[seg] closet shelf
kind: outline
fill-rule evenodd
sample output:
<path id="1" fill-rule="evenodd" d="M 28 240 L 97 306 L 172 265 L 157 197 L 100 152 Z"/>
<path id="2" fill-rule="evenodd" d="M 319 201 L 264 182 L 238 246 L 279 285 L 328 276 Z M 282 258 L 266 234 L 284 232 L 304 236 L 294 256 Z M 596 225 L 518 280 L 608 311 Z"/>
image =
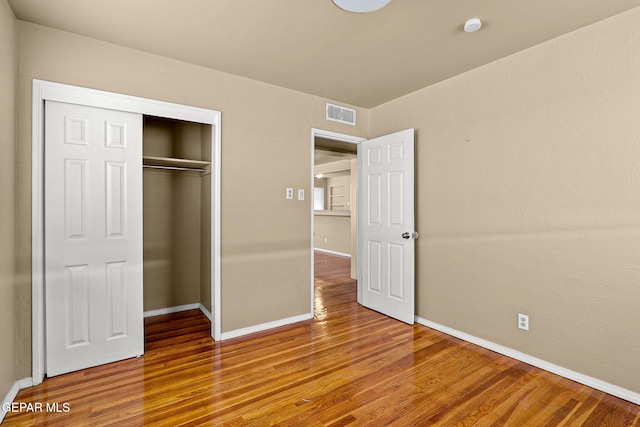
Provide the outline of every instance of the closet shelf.
<path id="1" fill-rule="evenodd" d="M 143 156 L 143 165 L 147 167 L 176 170 L 206 171 L 206 167 L 211 165 L 211 163 L 207 161 L 174 158 Z"/>

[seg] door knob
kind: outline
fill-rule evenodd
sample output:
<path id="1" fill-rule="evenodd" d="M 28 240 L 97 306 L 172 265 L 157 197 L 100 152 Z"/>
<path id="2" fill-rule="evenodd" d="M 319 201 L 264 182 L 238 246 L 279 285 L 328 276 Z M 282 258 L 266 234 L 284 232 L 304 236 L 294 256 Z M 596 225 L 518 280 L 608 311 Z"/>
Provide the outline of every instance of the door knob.
<path id="1" fill-rule="evenodd" d="M 419 236 L 418 232 L 415 232 L 415 231 L 411 233 L 407 232 L 404 232 L 402 235 L 403 240 L 404 239 L 408 239 L 413 238 L 415 241 Z"/>

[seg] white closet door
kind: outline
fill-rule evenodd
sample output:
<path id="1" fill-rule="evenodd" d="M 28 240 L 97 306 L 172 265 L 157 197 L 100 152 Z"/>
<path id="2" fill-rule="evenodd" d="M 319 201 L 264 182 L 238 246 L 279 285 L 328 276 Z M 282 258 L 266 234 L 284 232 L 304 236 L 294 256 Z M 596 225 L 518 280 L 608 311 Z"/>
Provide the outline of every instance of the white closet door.
<path id="1" fill-rule="evenodd" d="M 142 251 L 142 115 L 48 101 L 45 105 L 45 300 L 46 322 L 46 372 L 51 376 L 141 355 L 144 351 Z"/>

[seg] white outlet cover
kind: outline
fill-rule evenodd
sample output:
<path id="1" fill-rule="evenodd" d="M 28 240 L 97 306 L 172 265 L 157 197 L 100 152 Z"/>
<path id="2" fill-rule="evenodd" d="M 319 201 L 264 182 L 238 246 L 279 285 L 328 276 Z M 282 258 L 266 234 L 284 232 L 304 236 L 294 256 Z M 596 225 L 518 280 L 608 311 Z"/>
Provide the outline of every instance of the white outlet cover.
<path id="1" fill-rule="evenodd" d="M 529 316 L 524 314 L 519 313 L 518 316 L 518 328 L 524 330 L 528 331 L 529 329 Z"/>
<path id="2" fill-rule="evenodd" d="M 286 199 L 292 200 L 294 195 L 293 188 L 286 188 Z"/>

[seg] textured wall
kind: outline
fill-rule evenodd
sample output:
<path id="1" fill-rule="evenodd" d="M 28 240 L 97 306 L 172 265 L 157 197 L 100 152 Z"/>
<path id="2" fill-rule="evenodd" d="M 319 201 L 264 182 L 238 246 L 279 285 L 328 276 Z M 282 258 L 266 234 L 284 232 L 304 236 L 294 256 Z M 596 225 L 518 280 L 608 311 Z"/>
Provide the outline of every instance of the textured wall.
<path id="1" fill-rule="evenodd" d="M 18 236 L 19 240 L 21 311 L 30 314 L 30 242 L 31 80 L 36 78 L 214 109 L 222 111 L 222 207 L 221 220 L 222 330 L 228 331 L 308 313 L 310 298 L 310 221 L 311 197 L 304 201 L 285 200 L 285 187 L 303 188 L 310 195 L 310 129 L 314 127 L 343 133 L 364 134 L 367 128 L 367 112 L 360 109 L 357 128 L 325 120 L 325 99 L 180 62 L 28 23 L 20 22 L 20 75 L 18 93 L 19 118 L 18 122 L 19 210 Z M 22 376 L 30 376 L 30 325 L 25 321 L 20 330 Z"/>
<path id="2" fill-rule="evenodd" d="M 18 62 L 17 22 L 6 0 L 0 0 L 0 158 L 4 160 L 0 172 L 0 309 L 0 340 L 2 344 L 0 352 L 0 401 L 5 396 L 14 382 L 19 378 L 16 374 L 16 363 L 15 332 L 16 328 L 15 311 L 15 289 L 16 285 L 15 268 L 14 226 L 15 222 L 15 186 L 16 102 L 16 93 Z"/>
<path id="3" fill-rule="evenodd" d="M 315 248 L 328 250 L 345 254 L 351 254 L 351 216 L 334 216 L 319 214 L 314 214 L 314 246 Z"/>
<path id="4" fill-rule="evenodd" d="M 640 20 L 640 7 L 372 109 L 370 113 L 370 135 L 379 135 L 410 127 L 416 128 L 416 171 L 417 247 L 417 314 L 416 315 L 640 393 L 640 339 L 640 164 L 640 39 L 636 25 Z M 516 329 L 517 312 L 529 314 L 531 326 L 529 333 Z"/>
<path id="5" fill-rule="evenodd" d="M 145 168 L 143 172 L 144 186 L 144 311 L 161 309 L 200 302 L 201 264 L 205 259 L 201 257 L 201 212 L 203 204 L 201 198 L 201 178 L 199 173 L 174 172 L 163 170 Z M 201 160 L 201 125 L 154 118 L 144 118 L 143 153 L 148 156 L 173 157 Z"/>

